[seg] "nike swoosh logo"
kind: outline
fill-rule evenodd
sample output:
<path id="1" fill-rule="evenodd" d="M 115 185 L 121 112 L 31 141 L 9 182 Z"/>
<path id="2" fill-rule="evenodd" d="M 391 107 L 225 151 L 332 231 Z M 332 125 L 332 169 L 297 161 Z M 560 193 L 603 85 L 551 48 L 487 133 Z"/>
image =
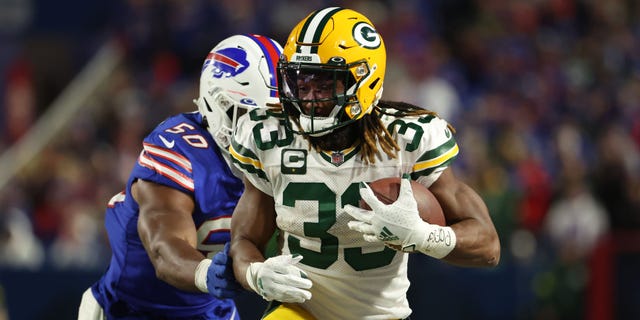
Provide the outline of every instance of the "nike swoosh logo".
<path id="1" fill-rule="evenodd" d="M 161 135 L 159 135 L 160 140 L 161 140 L 166 147 L 171 149 L 172 148 L 174 147 L 175 143 L 175 141 L 173 140 L 169 141 Z"/>

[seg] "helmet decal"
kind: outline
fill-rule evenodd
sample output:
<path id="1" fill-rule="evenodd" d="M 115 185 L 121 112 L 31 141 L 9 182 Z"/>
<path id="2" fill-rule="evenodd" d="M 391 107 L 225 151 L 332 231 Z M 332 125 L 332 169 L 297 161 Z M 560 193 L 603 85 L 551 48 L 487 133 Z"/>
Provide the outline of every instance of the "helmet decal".
<path id="1" fill-rule="evenodd" d="M 369 24 L 365 22 L 360 22 L 355 24 L 353 28 L 353 36 L 356 42 L 365 48 L 374 49 L 379 47 L 381 43 L 381 39 L 380 36 L 374 28 Z"/>
<path id="2" fill-rule="evenodd" d="M 246 105 L 257 106 L 257 104 L 253 99 L 249 98 L 243 98 L 239 101 L 242 103 Z"/>
<path id="3" fill-rule="evenodd" d="M 332 7 L 320 10 L 312 14 L 306 21 L 297 40 L 300 43 L 319 43 L 321 39 L 321 36 L 326 25 L 332 16 L 336 13 L 345 9 L 337 7 Z M 297 51 L 298 53 L 317 53 L 319 47 L 315 46 L 306 47 L 298 46 Z M 303 52 L 302 49 L 309 51 Z"/>
<path id="4" fill-rule="evenodd" d="M 245 50 L 238 48 L 230 47 L 232 48 L 225 48 L 218 51 L 209 53 L 205 62 L 204 69 L 213 60 L 213 77 L 217 78 L 228 77 L 233 77 L 241 73 L 249 67 L 249 62 L 246 58 L 247 54 Z"/>

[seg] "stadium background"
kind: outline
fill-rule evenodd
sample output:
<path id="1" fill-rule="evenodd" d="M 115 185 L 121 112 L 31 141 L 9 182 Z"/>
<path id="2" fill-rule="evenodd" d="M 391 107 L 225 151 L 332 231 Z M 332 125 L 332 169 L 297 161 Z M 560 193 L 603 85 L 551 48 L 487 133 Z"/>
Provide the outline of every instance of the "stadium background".
<path id="1" fill-rule="evenodd" d="M 413 102 L 438 112 L 457 128 L 461 154 L 454 166 L 459 175 L 476 189 L 486 200 L 501 238 L 503 259 L 497 268 L 489 270 L 456 268 L 423 256 L 412 256 L 410 270 L 412 285 L 409 294 L 416 319 L 640 319 L 640 73 L 640 4 L 636 1 L 519 0 L 349 1 L 239 0 L 154 1 L 150 0 L 0 0 L 0 293 L 0 319 L 74 319 L 82 291 L 96 279 L 108 263 L 109 250 L 101 222 L 105 203 L 123 187 L 145 133 L 170 114 L 194 110 L 199 72 L 204 56 L 216 42 L 231 34 L 246 32 L 266 34 L 284 43 L 289 30 L 310 11 L 332 4 L 353 8 L 369 16 L 383 36 L 389 53 L 384 98 Z M 250 295 L 241 301 L 247 315 L 255 315 L 263 304 Z"/>

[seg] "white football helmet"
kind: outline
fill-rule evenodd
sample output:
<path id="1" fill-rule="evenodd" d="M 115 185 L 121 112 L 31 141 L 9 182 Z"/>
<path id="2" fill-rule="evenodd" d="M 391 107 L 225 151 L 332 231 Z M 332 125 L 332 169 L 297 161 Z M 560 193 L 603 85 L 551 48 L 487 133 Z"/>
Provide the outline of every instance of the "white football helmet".
<path id="1" fill-rule="evenodd" d="M 232 36 L 223 40 L 210 51 L 205 60 L 202 68 L 200 80 L 199 98 L 194 101 L 203 117 L 204 123 L 219 147 L 226 155 L 238 117 L 251 108 L 265 108 L 269 104 L 279 104 L 276 80 L 276 67 L 282 51 L 281 45 L 274 40 L 264 36 L 252 34 Z"/>

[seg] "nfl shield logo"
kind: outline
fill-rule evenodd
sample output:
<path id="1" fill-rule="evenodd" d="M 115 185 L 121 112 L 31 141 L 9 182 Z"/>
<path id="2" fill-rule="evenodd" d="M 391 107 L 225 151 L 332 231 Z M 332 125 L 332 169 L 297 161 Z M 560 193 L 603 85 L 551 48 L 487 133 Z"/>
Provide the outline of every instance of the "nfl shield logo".
<path id="1" fill-rule="evenodd" d="M 340 166 L 343 162 L 344 164 L 344 154 L 340 151 L 338 152 L 332 152 L 331 159 L 331 163 L 335 165 L 336 166 Z"/>

